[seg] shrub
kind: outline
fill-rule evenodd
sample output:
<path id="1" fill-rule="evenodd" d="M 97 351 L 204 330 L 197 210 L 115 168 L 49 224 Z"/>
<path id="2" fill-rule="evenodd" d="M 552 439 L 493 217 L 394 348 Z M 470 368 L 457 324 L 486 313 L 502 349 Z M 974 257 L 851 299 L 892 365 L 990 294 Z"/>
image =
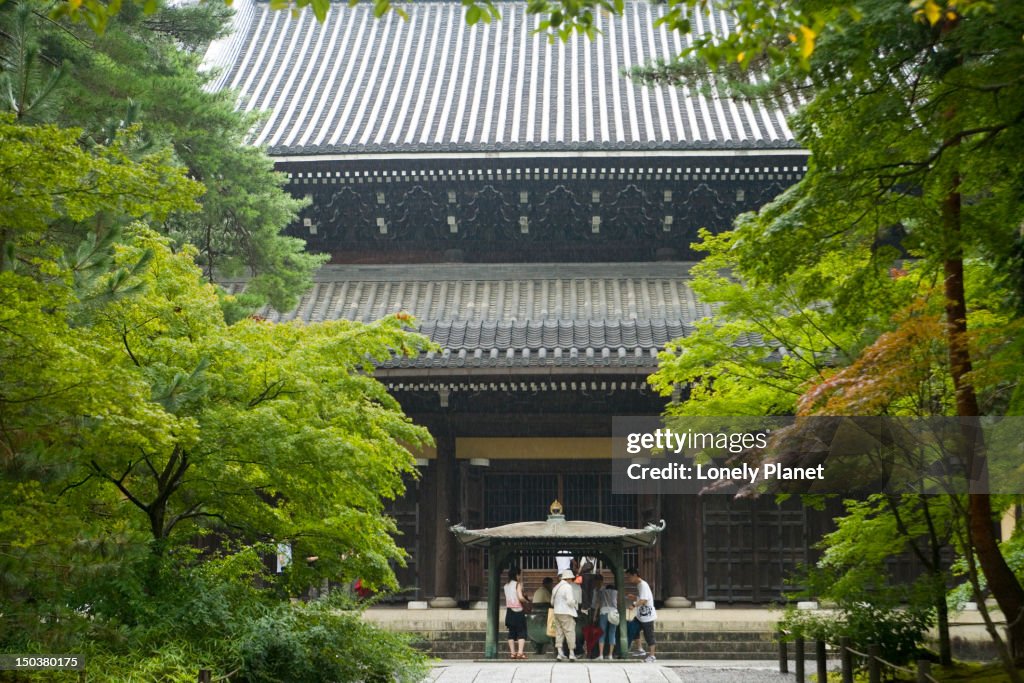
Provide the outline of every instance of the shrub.
<path id="1" fill-rule="evenodd" d="M 274 577 L 266 574 L 257 548 L 248 548 L 219 557 L 198 558 L 193 551 L 170 555 L 160 567 L 140 566 L 138 580 L 155 587 L 149 591 L 131 589 L 134 582 L 124 578 L 125 591 L 104 583 L 96 589 L 103 594 L 82 603 L 88 607 L 70 610 L 48 625 L 64 651 L 85 655 L 90 681 L 101 683 L 194 683 L 199 669 L 210 668 L 216 677 L 231 673 L 231 683 L 313 683 L 382 682 L 417 683 L 427 676 L 426 656 L 412 648 L 408 637 L 380 630 L 362 620 L 362 605 L 343 593 L 312 603 L 292 603 L 271 585 Z M 14 635 L 0 640 L 0 652 L 46 651 L 41 644 Z M 49 672 L 25 681 L 59 681 Z"/>
<path id="2" fill-rule="evenodd" d="M 842 636 L 850 638 L 852 647 L 865 653 L 868 646 L 874 644 L 880 647 L 882 658 L 896 664 L 904 664 L 914 660 L 934 618 L 932 611 L 917 608 L 895 609 L 881 608 L 866 602 L 858 602 L 843 606 L 838 612 L 827 615 L 790 610 L 780 622 L 780 627 L 789 632 L 791 637 L 801 636 L 809 640 L 823 640 L 836 645 Z"/>
<path id="3" fill-rule="evenodd" d="M 359 610 L 345 609 L 344 601 L 326 600 L 308 605 L 285 605 L 273 610 L 254 622 L 239 637 L 239 651 L 243 663 L 241 673 L 243 679 L 255 683 L 267 683 L 279 681 L 300 681 L 312 683 L 330 683 L 340 681 L 362 681 L 369 683 L 388 681 L 407 681 L 414 683 L 423 680 L 427 672 L 425 657 L 411 648 L 407 636 L 380 630 L 362 621 Z"/>

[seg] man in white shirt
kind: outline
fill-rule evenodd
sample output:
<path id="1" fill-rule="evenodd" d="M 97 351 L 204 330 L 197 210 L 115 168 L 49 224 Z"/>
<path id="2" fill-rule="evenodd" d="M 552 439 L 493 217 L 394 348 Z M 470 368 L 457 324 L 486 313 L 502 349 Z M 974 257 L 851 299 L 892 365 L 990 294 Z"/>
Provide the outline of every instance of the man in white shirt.
<path id="1" fill-rule="evenodd" d="M 648 583 L 642 579 L 635 567 L 629 567 L 625 573 L 625 582 L 636 587 L 636 594 L 627 594 L 627 598 L 633 601 L 633 605 L 636 610 L 636 619 L 639 623 L 647 645 L 647 655 L 644 661 L 650 663 L 655 662 L 656 641 L 654 627 L 656 619 L 656 610 L 654 604 L 653 593 Z"/>

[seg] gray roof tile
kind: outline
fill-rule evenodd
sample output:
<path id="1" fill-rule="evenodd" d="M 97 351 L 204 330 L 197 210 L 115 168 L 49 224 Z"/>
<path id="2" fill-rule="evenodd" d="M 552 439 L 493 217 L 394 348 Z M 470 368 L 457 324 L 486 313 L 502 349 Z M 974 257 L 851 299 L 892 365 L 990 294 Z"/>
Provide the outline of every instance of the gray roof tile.
<path id="1" fill-rule="evenodd" d="M 684 47 L 684 39 L 652 24 L 666 6 L 628 1 L 622 16 L 595 14 L 600 36 L 552 43 L 534 33 L 540 18 L 525 14 L 525 2 L 497 2 L 502 21 L 466 26 L 461 3 L 445 1 L 406 3 L 407 21 L 392 14 L 374 20 L 372 3 L 332 3 L 326 22 L 318 24 L 307 7 L 296 19 L 257 0 L 236 0 L 235 33 L 210 45 L 204 64 L 219 71 L 210 88 L 237 90 L 240 109 L 267 113 L 252 135 L 252 143 L 267 146 L 271 154 L 292 156 L 363 153 L 622 150 L 775 149 L 796 147 L 782 110 L 706 96 L 686 88 L 639 87 L 622 75 L 623 69 L 659 58 L 671 58 Z M 695 17 L 695 30 L 722 35 L 732 29 L 724 13 Z"/>
<path id="2" fill-rule="evenodd" d="M 711 308 L 697 301 L 689 286 L 688 263 L 642 263 L 638 264 L 474 264 L 367 266 L 326 266 L 316 275 L 314 287 L 292 311 L 282 313 L 268 309 L 260 314 L 271 321 L 348 319 L 367 322 L 404 310 L 416 316 L 420 331 L 442 347 L 441 353 L 430 352 L 413 359 L 395 359 L 384 366 L 404 368 L 539 368 L 559 366 L 625 368 L 654 368 L 658 352 L 669 340 L 691 333 L 696 318 L 712 314 Z M 568 296 L 572 291 L 603 292 L 602 298 Z M 237 292 L 244 288 L 244 282 L 227 283 L 228 291 Z M 740 344 L 758 344 L 761 340 L 743 339 Z M 560 295 L 562 306 L 550 305 Z"/>

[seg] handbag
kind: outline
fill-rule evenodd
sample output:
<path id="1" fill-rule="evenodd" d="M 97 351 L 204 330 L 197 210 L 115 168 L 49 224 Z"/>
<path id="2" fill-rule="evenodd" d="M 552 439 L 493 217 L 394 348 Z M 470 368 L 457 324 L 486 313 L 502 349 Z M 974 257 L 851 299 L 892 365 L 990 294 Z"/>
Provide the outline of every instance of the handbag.
<path id="1" fill-rule="evenodd" d="M 607 620 L 610 625 L 617 626 L 620 622 L 620 615 L 618 611 L 614 611 L 607 614 Z"/>
<path id="2" fill-rule="evenodd" d="M 533 604 L 530 600 L 525 600 L 521 603 L 522 613 L 525 615 L 530 615 L 532 612 Z"/>
<path id="3" fill-rule="evenodd" d="M 553 638 L 555 637 L 554 614 L 553 608 L 549 608 L 547 612 L 546 635 Z"/>

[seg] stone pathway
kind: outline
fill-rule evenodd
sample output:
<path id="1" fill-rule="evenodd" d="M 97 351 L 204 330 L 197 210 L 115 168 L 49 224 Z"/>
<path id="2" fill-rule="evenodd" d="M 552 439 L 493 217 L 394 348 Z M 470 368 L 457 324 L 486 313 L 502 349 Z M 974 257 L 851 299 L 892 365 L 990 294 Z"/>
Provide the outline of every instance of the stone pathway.
<path id="1" fill-rule="evenodd" d="M 623 662 L 595 662 L 559 663 L 543 659 L 523 662 L 483 662 L 445 661 L 435 665 L 428 680 L 437 683 L 704 683 L 792 683 L 795 679 L 792 674 L 779 674 L 772 662 L 714 662 L 666 661 L 655 664 L 645 664 L 637 661 Z"/>
<path id="2" fill-rule="evenodd" d="M 671 666 L 680 683 L 792 683 L 796 680 L 793 674 L 780 674 L 776 668 L 754 669 L 741 667 L 733 668 L 714 666 L 685 666 Z"/>
<path id="3" fill-rule="evenodd" d="M 614 662 L 588 663 L 555 662 L 544 660 L 535 662 L 453 662 L 436 665 L 429 680 L 438 683 L 646 683 L 680 683 L 680 679 L 670 668 L 658 665 L 635 662 L 618 663 Z"/>

